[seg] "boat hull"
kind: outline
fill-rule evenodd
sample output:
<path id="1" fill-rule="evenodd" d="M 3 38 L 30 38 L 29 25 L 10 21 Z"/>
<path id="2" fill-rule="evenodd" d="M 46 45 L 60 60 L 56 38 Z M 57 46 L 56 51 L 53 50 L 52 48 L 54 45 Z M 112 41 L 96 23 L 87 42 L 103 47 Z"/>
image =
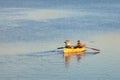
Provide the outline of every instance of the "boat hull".
<path id="1" fill-rule="evenodd" d="M 85 53 L 85 51 L 77 53 L 64 53 L 65 58 L 67 56 L 77 55 L 81 55 Z"/>
<path id="2" fill-rule="evenodd" d="M 64 56 L 72 55 L 79 54 L 83 54 L 85 51 L 85 47 L 81 47 L 83 48 L 64 48 Z"/>
<path id="3" fill-rule="evenodd" d="M 85 51 L 85 47 L 81 47 L 83 48 L 64 48 L 64 53 L 75 53 L 84 52 Z"/>

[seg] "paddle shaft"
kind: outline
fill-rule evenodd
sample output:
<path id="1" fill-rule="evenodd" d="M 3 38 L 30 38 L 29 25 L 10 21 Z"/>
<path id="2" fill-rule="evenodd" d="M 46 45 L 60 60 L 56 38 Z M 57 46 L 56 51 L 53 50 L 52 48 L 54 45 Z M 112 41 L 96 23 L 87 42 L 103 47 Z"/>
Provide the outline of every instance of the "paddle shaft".
<path id="1" fill-rule="evenodd" d="M 56 48 L 59 49 L 63 49 L 65 47 L 58 47 L 60 48 Z"/>
<path id="2" fill-rule="evenodd" d="M 89 47 L 85 47 L 87 48 L 98 51 L 101 51 L 98 49 Z"/>

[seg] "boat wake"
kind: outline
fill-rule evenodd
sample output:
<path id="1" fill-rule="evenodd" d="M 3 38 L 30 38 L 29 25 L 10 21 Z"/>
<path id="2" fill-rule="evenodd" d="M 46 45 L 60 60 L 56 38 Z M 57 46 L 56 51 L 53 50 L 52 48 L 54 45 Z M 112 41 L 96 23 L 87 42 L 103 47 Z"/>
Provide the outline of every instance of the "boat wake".
<path id="1" fill-rule="evenodd" d="M 28 56 L 34 56 L 34 57 L 47 56 L 54 55 L 63 54 L 63 52 L 59 50 L 48 50 L 50 51 L 37 52 L 32 53 L 28 54 L 25 55 Z"/>

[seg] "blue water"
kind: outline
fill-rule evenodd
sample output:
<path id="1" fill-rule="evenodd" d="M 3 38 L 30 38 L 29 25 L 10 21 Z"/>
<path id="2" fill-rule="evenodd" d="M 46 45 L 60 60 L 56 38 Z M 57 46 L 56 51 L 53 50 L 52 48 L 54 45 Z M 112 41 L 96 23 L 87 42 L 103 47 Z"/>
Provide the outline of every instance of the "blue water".
<path id="1" fill-rule="evenodd" d="M 119 80 L 120 70 L 119 71 L 120 63 L 120 52 L 119 48 L 120 42 L 120 14 L 119 16 L 120 10 L 120 0 L 59 0 L 18 0 L 0 0 L 0 80 L 71 80 L 75 79 L 80 80 Z M 69 38 L 74 46 L 77 40 L 81 40 L 84 43 L 89 47 L 100 49 L 100 53 L 96 53 L 96 50 L 87 49 L 85 54 L 79 55 L 73 55 L 66 57 L 63 56 L 63 51 L 56 48 L 64 46 L 64 41 Z"/>

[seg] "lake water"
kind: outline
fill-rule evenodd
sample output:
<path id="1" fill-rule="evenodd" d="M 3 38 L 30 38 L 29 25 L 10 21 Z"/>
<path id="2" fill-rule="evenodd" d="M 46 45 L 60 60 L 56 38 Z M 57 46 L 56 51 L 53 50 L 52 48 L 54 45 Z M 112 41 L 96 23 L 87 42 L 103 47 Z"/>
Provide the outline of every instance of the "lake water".
<path id="1" fill-rule="evenodd" d="M 2 0 L 0 2 L 0 80 L 74 80 L 72 79 L 81 80 L 120 80 L 120 52 L 119 46 L 120 44 L 120 5 L 120 0 L 91 0 L 63 0 L 57 1 L 59 0 L 30 0 L 26 1 L 22 0 L 18 1 L 14 0 L 8 0 L 4 1 Z M 61 50 L 56 48 L 64 46 L 64 41 L 67 39 L 71 40 L 72 45 L 75 45 L 77 40 L 80 40 L 88 46 L 93 48 L 100 49 L 100 51 L 98 54 L 95 50 L 87 49 L 85 53 L 80 55 L 73 55 L 64 57 L 62 48 Z"/>

